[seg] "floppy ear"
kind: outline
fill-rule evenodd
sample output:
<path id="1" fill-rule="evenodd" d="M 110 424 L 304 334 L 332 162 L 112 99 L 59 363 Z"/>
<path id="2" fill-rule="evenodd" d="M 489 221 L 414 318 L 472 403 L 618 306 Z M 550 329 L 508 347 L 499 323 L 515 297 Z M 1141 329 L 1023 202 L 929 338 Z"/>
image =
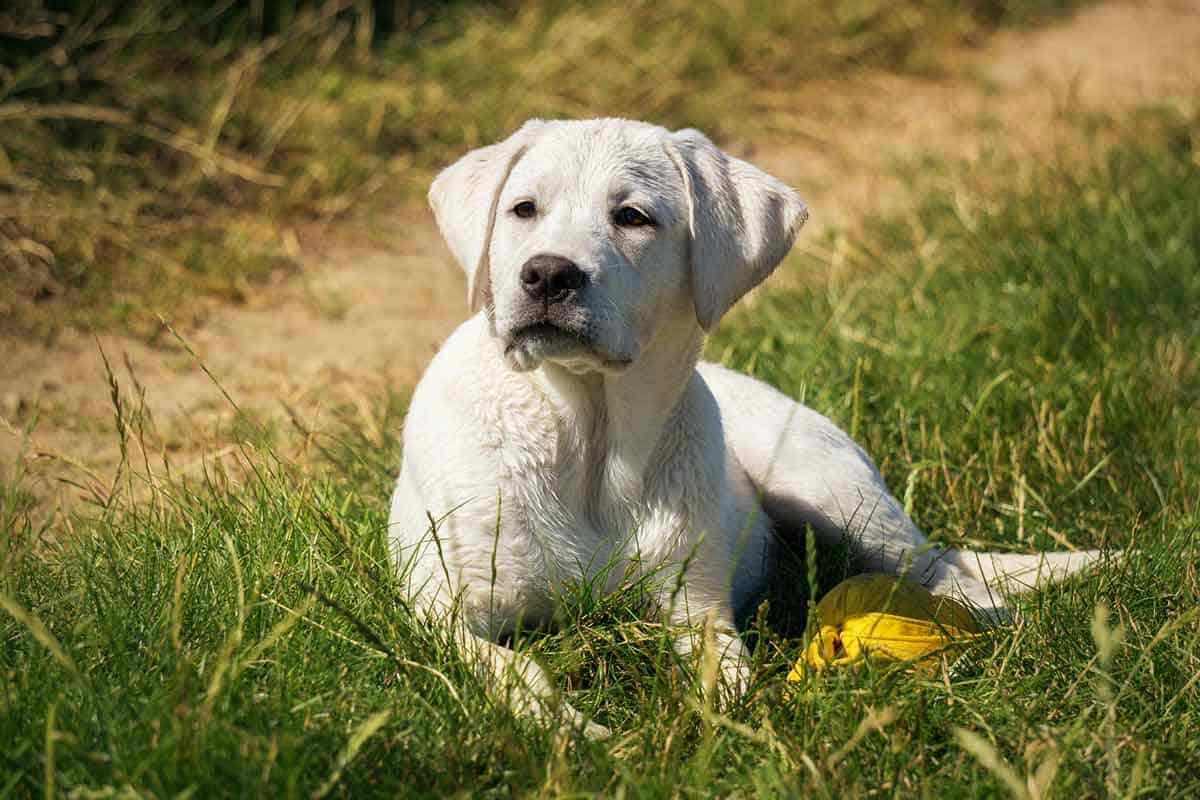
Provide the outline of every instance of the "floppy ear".
<path id="1" fill-rule="evenodd" d="M 439 173 L 431 185 L 428 197 L 439 228 L 453 255 L 468 277 L 468 305 L 473 313 L 479 309 L 490 290 L 488 252 L 493 230 L 500 193 L 511 171 L 528 147 L 534 135 L 545 124 L 540 120 L 530 120 L 503 142 L 473 150 Z"/>
<path id="2" fill-rule="evenodd" d="M 709 331 L 738 299 L 766 278 L 786 255 L 808 215 L 807 207 L 788 186 L 746 162 L 725 154 L 699 131 L 688 129 L 672 133 L 668 150 L 681 172 L 690 198 L 692 295 L 697 318 L 703 328 Z"/>

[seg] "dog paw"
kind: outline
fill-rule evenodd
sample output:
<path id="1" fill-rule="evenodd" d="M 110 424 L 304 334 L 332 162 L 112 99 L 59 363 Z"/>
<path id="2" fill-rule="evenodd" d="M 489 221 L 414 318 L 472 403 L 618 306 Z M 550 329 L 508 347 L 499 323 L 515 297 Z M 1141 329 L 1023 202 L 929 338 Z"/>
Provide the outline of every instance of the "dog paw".
<path id="1" fill-rule="evenodd" d="M 560 712 L 561 718 L 560 725 L 561 729 L 574 733 L 582 733 L 586 738 L 597 741 L 602 741 L 608 739 L 612 736 L 611 730 L 607 727 L 591 720 L 585 715 L 570 704 L 564 703 Z"/>

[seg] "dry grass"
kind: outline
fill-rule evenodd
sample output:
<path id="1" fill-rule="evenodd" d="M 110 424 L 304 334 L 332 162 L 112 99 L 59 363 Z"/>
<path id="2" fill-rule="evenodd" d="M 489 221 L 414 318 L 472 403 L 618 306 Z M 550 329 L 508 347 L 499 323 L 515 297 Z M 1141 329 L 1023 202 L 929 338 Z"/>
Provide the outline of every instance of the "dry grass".
<path id="1" fill-rule="evenodd" d="M 291 267 L 306 225 L 333 220 L 375 196 L 393 202 L 422 190 L 431 170 L 465 149 L 502 135 L 528 116 L 629 115 L 673 125 L 700 125 L 721 137 L 730 118 L 744 135 L 751 119 L 763 134 L 793 115 L 788 91 L 813 77 L 845 75 L 866 64 L 904 70 L 931 70 L 930 54 L 948 42 L 968 41 L 995 24 L 1057 9 L 1066 2 L 975 0 L 967 4 L 742 0 L 700 5 L 642 0 L 621 5 L 544 2 L 493 6 L 414 3 L 399 17 L 391 4 L 354 2 L 207 5 L 144 0 L 127 8 L 86 4 L 67 14 L 34 3 L 0 17 L 0 45 L 6 53 L 0 76 L 0 329 L 47 336 L 63 324 L 91 327 L 116 324 L 146 336 L 159 330 L 154 308 L 194 317 L 212 301 L 243 302 Z"/>

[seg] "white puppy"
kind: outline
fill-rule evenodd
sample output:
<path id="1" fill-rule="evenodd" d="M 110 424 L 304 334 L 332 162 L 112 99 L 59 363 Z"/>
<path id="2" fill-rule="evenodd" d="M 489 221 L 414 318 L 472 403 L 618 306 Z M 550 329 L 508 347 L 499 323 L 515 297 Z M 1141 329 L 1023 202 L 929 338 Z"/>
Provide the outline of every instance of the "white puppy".
<path id="1" fill-rule="evenodd" d="M 420 608 L 450 617 L 466 656 L 483 666 L 493 691 L 508 686 L 508 700 L 522 711 L 583 723 L 576 711 L 556 701 L 552 683 L 535 662 L 495 642 L 518 627 L 549 623 L 561 587 L 606 572 L 610 589 L 626 575 L 657 572 L 662 612 L 680 627 L 679 650 L 687 654 L 698 646 L 697 630 L 707 625 L 719 653 L 725 687 L 737 693 L 748 680 L 745 652 L 734 623 L 761 597 L 775 558 L 773 526 L 812 527 L 825 540 L 856 537 L 866 570 L 910 574 L 936 592 L 956 594 L 993 611 L 1001 596 L 993 590 L 1068 574 L 1094 558 L 1092 553 L 995 556 L 932 548 L 892 496 L 869 457 L 828 419 L 753 379 L 698 360 L 705 334 L 739 298 L 769 275 L 787 253 L 808 214 L 803 202 L 782 182 L 723 152 L 696 130 L 673 132 L 645 123 L 608 119 L 576 122 L 530 121 L 504 142 L 471 152 L 437 176 L 429 196 L 443 235 L 468 277 L 472 317 L 449 338 L 416 388 L 405 425 L 403 463 L 391 506 L 390 539 L 394 558 Z"/>

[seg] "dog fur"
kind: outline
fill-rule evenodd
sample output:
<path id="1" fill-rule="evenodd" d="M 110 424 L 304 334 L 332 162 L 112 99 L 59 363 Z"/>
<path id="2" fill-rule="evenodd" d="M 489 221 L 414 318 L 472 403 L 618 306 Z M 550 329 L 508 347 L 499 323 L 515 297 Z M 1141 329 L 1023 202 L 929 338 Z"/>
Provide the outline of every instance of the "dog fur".
<path id="1" fill-rule="evenodd" d="M 626 576 L 656 574 L 661 613 L 679 627 L 678 650 L 691 655 L 706 638 L 717 649 L 723 686 L 732 695 L 744 690 L 750 675 L 736 623 L 761 597 L 776 557 L 775 528 L 811 526 L 826 542 L 854 537 L 864 571 L 907 573 L 938 593 L 958 595 L 991 615 L 1001 615 L 1004 593 L 1064 576 L 1095 559 L 1093 552 L 1021 555 L 972 553 L 931 546 L 889 491 L 870 458 L 830 420 L 755 379 L 698 360 L 705 334 L 740 297 L 767 277 L 789 251 L 809 212 L 793 190 L 753 166 L 726 154 L 696 130 L 672 132 L 646 123 L 606 119 L 556 122 L 531 121 L 502 142 L 471 152 L 437 176 L 429 195 L 442 235 L 467 275 L 471 316 L 445 343 L 416 388 L 404 428 L 404 457 L 389 516 L 393 557 L 417 606 L 451 624 L 466 658 L 479 665 L 490 688 L 520 711 L 606 733 L 556 697 L 552 681 L 533 660 L 496 642 L 516 628 L 550 623 L 561 587 L 606 573 L 609 590 Z M 568 272 L 541 269 L 552 262 Z"/>

